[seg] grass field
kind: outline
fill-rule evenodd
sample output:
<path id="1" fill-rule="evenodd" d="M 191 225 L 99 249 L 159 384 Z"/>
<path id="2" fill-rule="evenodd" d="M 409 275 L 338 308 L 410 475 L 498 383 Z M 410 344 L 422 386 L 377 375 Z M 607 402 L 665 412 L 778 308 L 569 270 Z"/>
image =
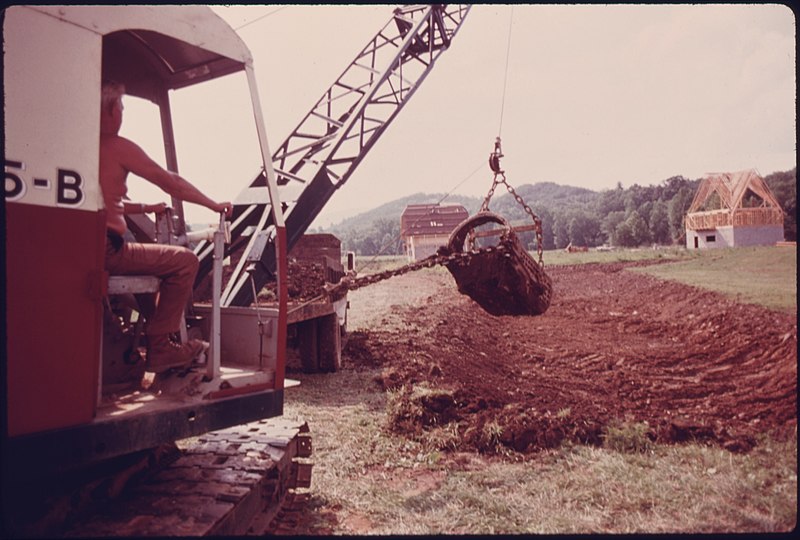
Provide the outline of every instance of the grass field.
<path id="1" fill-rule="evenodd" d="M 678 247 L 655 249 L 617 249 L 609 251 L 592 251 L 576 253 L 567 253 L 562 250 L 545 251 L 543 255 L 544 267 L 574 264 L 623 262 L 657 259 L 669 260 L 675 262 L 630 270 L 646 273 L 662 279 L 672 280 L 723 293 L 739 301 L 759 304 L 774 309 L 796 309 L 797 283 L 797 252 L 795 247 L 762 246 L 746 248 L 703 250 L 688 250 Z M 399 267 L 408 262 L 405 256 L 360 257 L 357 268 L 360 274 L 370 274 Z"/>
<path id="2" fill-rule="evenodd" d="M 608 444 L 601 448 L 569 445 L 528 457 L 491 458 L 475 454 L 455 456 L 463 465 L 454 468 L 452 456 L 446 456 L 424 444 L 390 434 L 385 428 L 387 397 L 372 381 L 378 370 L 347 370 L 331 374 L 301 375 L 302 385 L 287 390 L 285 415 L 308 420 L 314 441 L 313 483 L 305 517 L 307 530 L 297 532 L 345 534 L 495 534 L 676 533 L 785 532 L 795 528 L 797 511 L 797 440 L 779 444 L 765 439 L 749 454 L 736 454 L 717 448 L 693 444 L 676 446 Z"/>
<path id="3" fill-rule="evenodd" d="M 663 279 L 672 280 L 723 293 L 741 302 L 754 303 L 775 309 L 787 309 L 796 310 L 797 280 L 797 253 L 795 247 L 779 247 L 766 246 L 760 247 L 693 251 L 694 256 L 689 259 L 669 264 L 633 269 Z"/>
<path id="4" fill-rule="evenodd" d="M 682 248 L 664 248 L 656 250 L 648 249 L 616 249 L 609 251 L 592 251 L 576 253 L 567 253 L 562 250 L 551 250 L 543 252 L 543 261 L 545 266 L 556 265 L 621 262 L 654 259 L 687 259 L 693 257 L 694 252 L 690 252 Z M 359 273 L 370 274 L 389 269 L 393 269 L 408 263 L 406 256 L 392 255 L 384 255 L 382 256 L 360 256 L 357 261 L 357 269 Z"/>
<path id="5" fill-rule="evenodd" d="M 574 264 L 628 262 L 634 261 L 658 259 L 667 260 L 681 260 L 693 258 L 697 252 L 689 251 L 683 248 L 674 247 L 654 249 L 647 248 L 633 249 L 614 249 L 607 251 L 592 250 L 585 252 L 568 253 L 562 250 L 544 251 L 543 260 L 545 266 L 556 265 L 569 265 Z"/>

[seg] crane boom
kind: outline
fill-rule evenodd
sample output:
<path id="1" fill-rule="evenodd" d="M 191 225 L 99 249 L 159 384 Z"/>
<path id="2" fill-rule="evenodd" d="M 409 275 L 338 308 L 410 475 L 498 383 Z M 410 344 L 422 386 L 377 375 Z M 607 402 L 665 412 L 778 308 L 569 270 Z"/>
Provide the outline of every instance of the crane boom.
<path id="1" fill-rule="evenodd" d="M 272 156 L 285 218 L 287 250 L 302 236 L 336 190 L 343 186 L 370 149 L 430 72 L 441 53 L 449 47 L 470 9 L 469 5 L 438 5 L 408 5 L 396 8 L 391 18 L 375 35 L 315 104 Z M 258 290 L 275 275 L 275 251 L 276 232 L 272 218 L 263 170 L 235 199 L 231 228 L 232 241 L 226 250 L 226 256 L 242 252 L 222 295 L 222 306 L 247 306 L 253 301 L 253 291 Z M 197 247 L 200 264 L 196 285 L 211 271 L 213 248 L 208 242 Z"/>

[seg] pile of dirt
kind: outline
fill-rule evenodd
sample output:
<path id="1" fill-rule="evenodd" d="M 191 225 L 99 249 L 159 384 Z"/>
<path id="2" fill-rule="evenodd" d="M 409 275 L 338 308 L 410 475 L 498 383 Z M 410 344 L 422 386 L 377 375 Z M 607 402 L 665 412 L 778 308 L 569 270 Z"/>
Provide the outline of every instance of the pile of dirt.
<path id="1" fill-rule="evenodd" d="M 289 299 L 301 301 L 309 300 L 323 293 L 325 282 L 325 271 L 324 267 L 321 263 L 299 262 L 293 259 L 289 259 L 288 263 L 287 280 L 287 290 Z M 259 300 L 271 301 L 277 298 L 277 284 L 274 280 L 266 284 L 259 293 Z"/>
<path id="2" fill-rule="evenodd" d="M 616 422 L 647 423 L 649 439 L 660 442 L 709 441 L 734 451 L 749 451 L 762 435 L 795 436 L 797 423 L 797 322 L 795 314 L 734 302 L 719 294 L 625 270 L 645 262 L 549 267 L 554 287 L 552 304 L 546 314 L 536 317 L 491 316 L 458 291 L 448 275 L 431 271 L 413 273 L 373 286 L 389 315 L 374 318 L 349 339 L 344 361 L 352 366 L 383 366 L 380 384 L 408 401 L 406 410 L 424 413 L 398 416 L 394 428 L 410 437 L 424 438 L 443 424 L 459 431 L 459 450 L 495 451 L 498 444 L 525 453 L 560 445 L 564 440 L 600 445 L 606 427 Z M 435 282 L 434 292 L 419 302 L 401 292 L 413 288 L 427 289 Z M 354 310 L 373 293 L 369 287 L 350 299 Z M 439 394 L 437 399 L 420 400 L 420 387 Z M 401 293 L 391 295 L 393 286 Z"/>
<path id="3" fill-rule="evenodd" d="M 290 301 L 304 301 L 309 300 L 323 293 L 325 282 L 325 269 L 321 263 L 301 262 L 291 258 L 288 262 L 287 281 L 287 290 Z M 193 300 L 197 302 L 211 302 L 212 275 L 208 275 L 198 286 L 193 293 Z M 258 299 L 262 302 L 271 302 L 277 299 L 277 283 L 269 280 L 258 293 Z M 238 253 L 231 257 L 230 264 L 223 267 L 222 278 L 223 289 L 230 279 L 242 254 Z"/>

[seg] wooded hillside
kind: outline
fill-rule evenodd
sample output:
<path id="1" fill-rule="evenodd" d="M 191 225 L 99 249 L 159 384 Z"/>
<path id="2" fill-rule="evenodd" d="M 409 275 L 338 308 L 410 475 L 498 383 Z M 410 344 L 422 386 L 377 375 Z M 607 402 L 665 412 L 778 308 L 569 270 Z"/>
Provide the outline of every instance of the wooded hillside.
<path id="1" fill-rule="evenodd" d="M 587 189 L 545 182 L 515 186 L 516 192 L 542 220 L 544 249 L 564 248 L 569 244 L 592 247 L 606 244 L 623 247 L 657 244 L 661 245 L 682 244 L 684 239 L 683 219 L 699 183 L 699 179 L 690 180 L 682 176 L 673 176 L 656 185 L 623 187 L 619 182 L 614 189 L 597 192 Z M 429 203 L 462 204 L 471 215 L 480 208 L 483 198 L 454 195 L 417 193 L 385 204 L 316 232 L 330 232 L 342 239 L 342 249 L 362 255 L 401 254 L 400 216 L 407 205 Z M 766 176 L 765 180 L 785 211 L 785 236 L 787 240 L 796 240 L 796 167 L 790 171 L 776 172 Z M 488 208 L 513 222 L 529 220 L 524 208 L 500 185 Z M 522 233 L 521 240 L 530 247 L 536 245 L 533 233 Z"/>

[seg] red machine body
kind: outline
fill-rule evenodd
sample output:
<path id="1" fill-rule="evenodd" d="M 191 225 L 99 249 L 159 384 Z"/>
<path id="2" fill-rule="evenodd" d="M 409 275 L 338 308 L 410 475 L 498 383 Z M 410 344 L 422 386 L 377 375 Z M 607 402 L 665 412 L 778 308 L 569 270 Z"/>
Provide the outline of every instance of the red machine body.
<path id="1" fill-rule="evenodd" d="M 285 234 L 249 50 L 232 29 L 206 6 L 15 6 L 6 10 L 4 23 L 6 276 L 7 381 L 6 440 L 10 452 L 6 470 L 11 472 L 25 459 L 42 469 L 75 466 L 143 449 L 208 431 L 282 414 L 286 333 Z M 104 271 L 105 217 L 98 177 L 101 79 L 111 79 L 125 84 L 127 94 L 151 101 L 159 110 L 168 169 L 178 171 L 169 98 L 179 89 L 233 74 L 248 86 L 265 174 L 264 196 L 270 201 L 277 247 L 280 302 L 258 314 L 273 325 L 269 336 L 264 336 L 257 362 L 223 355 L 216 360 L 216 372 L 206 374 L 198 394 L 192 397 L 175 385 L 146 397 L 142 392 L 114 395 L 103 384 L 103 370 L 111 349 L 104 324 L 110 276 Z M 202 337 L 213 342 L 220 336 L 210 336 L 207 323 Z M 182 218 L 181 201 L 172 200 L 177 215 Z"/>

